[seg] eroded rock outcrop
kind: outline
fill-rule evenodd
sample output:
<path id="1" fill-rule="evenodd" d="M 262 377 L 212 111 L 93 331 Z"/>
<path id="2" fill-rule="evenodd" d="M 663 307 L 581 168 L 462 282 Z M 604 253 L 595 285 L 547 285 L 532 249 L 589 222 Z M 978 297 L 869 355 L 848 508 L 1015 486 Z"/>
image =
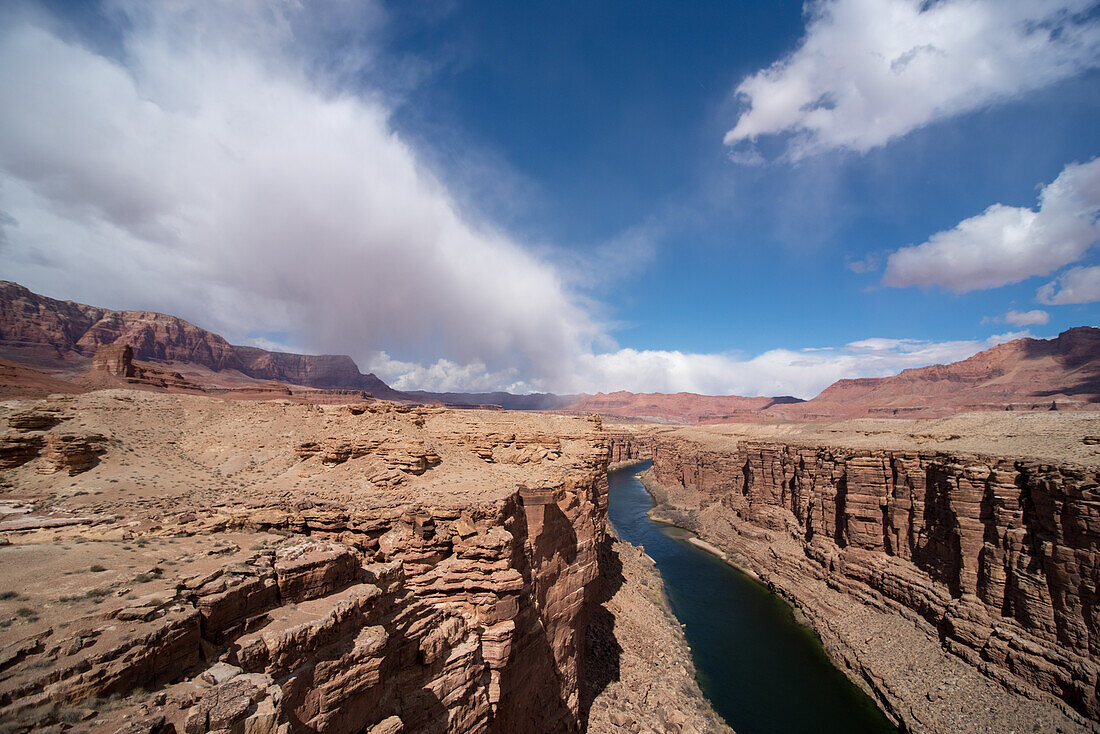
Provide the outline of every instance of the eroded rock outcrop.
<path id="1" fill-rule="evenodd" d="M 261 403 L 245 405 L 199 397 L 109 390 L 31 408 L 46 417 L 54 407 L 76 417 L 43 431 L 22 431 L 47 443 L 69 423 L 104 432 L 113 448 L 79 478 L 96 493 L 76 492 L 37 471 L 42 459 L 5 469 L 6 496 L 27 495 L 16 520 L 4 521 L 8 545 L 0 545 L 0 613 L 14 621 L 0 632 L 0 711 L 17 731 L 53 725 L 102 731 L 253 732 L 579 732 L 584 643 L 605 534 L 607 450 L 597 422 L 553 416 L 523 418 L 373 404 L 346 407 Z M 487 462 L 470 450 L 469 437 L 502 436 L 502 451 L 534 451 L 522 462 Z M 389 461 L 404 481 L 377 480 L 368 469 Z M 353 449 L 325 462 L 325 448 L 350 442 Z M 39 428 L 49 421 L 16 417 L 15 423 Z"/>
<path id="2" fill-rule="evenodd" d="M 134 357 L 134 349 L 128 344 L 119 342 L 99 346 L 93 356 L 91 371 L 81 382 L 91 387 L 122 386 L 152 387 L 172 391 L 203 392 L 202 387 L 186 379 L 179 373 L 151 363 L 136 361 Z"/>
<path id="3" fill-rule="evenodd" d="M 1014 691 L 1034 696 L 1053 695 L 1094 720 L 1100 719 L 1100 613 L 1096 606 L 1100 566 L 1100 456 L 1080 462 L 1051 460 L 1041 430 L 1035 433 L 1032 455 L 997 456 L 995 440 L 987 453 L 956 452 L 944 447 L 959 435 L 944 435 L 923 442 L 918 433 L 897 449 L 872 449 L 846 444 L 838 428 L 832 437 L 792 435 L 784 440 L 723 439 L 716 435 L 657 433 L 649 435 L 656 493 L 668 492 L 662 511 L 698 531 L 813 613 L 819 581 L 855 601 L 907 617 L 936 637 L 945 648 Z M 1027 432 L 1023 416 L 1004 430 Z"/>
<path id="4" fill-rule="evenodd" d="M 74 416 L 56 405 L 45 409 L 18 410 L 7 417 L 8 432 L 0 437 L 0 469 L 8 469 L 22 466 L 36 460 L 34 464 L 36 471 L 41 474 L 51 474 L 65 470 L 70 476 L 81 473 L 95 466 L 107 449 L 107 438 L 100 433 L 53 430 Z"/>
<path id="5" fill-rule="evenodd" d="M 607 431 L 607 437 L 609 453 L 609 461 L 611 465 L 624 465 L 653 458 L 648 431 L 629 431 L 612 428 Z"/>

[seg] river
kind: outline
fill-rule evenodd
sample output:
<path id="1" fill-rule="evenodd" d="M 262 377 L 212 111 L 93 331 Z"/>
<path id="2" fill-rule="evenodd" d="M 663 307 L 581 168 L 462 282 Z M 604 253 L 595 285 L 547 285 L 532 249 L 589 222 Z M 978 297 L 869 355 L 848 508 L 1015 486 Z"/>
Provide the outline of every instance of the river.
<path id="1" fill-rule="evenodd" d="M 713 555 L 689 543 L 691 532 L 651 520 L 647 514 L 655 502 L 635 475 L 649 467 L 648 463 L 609 473 L 611 521 L 622 540 L 643 546 L 661 573 L 669 600 L 691 647 L 701 689 L 721 716 L 740 734 L 793 734 L 800 732 L 851 734 L 897 731 L 869 697 L 831 664 L 814 632 L 796 621 L 791 606 L 759 583 Z"/>

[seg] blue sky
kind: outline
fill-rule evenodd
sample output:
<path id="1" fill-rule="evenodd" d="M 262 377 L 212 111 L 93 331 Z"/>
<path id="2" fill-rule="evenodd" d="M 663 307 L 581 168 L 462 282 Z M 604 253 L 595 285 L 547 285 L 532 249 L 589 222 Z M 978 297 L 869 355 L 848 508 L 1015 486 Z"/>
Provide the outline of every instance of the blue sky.
<path id="1" fill-rule="evenodd" d="M 0 64 L 12 71 L 0 84 L 0 275 L 50 295 L 108 306 L 165 310 L 242 341 L 280 348 L 347 353 L 400 388 L 588 391 L 619 389 L 811 396 L 838 377 L 889 374 L 908 367 L 963 358 L 1002 340 L 1099 322 L 1100 162 L 1100 9 L 1088 0 L 831 0 L 827 2 L 577 3 L 182 3 L 168 7 L 129 3 L 12 5 L 0 25 Z"/>

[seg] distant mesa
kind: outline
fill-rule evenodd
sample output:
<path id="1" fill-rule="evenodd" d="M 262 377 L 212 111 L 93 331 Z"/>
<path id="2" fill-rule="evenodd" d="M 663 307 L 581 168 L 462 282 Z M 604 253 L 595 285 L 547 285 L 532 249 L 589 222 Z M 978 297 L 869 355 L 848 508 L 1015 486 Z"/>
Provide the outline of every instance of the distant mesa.
<path id="1" fill-rule="evenodd" d="M 1093 327 L 1077 327 L 1065 331 L 1052 340 L 1020 339 L 996 346 L 959 362 L 905 370 L 894 377 L 838 380 L 809 402 L 788 406 L 773 406 L 766 411 L 771 416 L 792 420 L 809 420 L 872 417 L 934 418 L 970 411 L 1001 410 L 1100 410 L 1100 329 Z"/>
<path id="2" fill-rule="evenodd" d="M 999 345 L 960 362 L 905 370 L 894 377 L 839 380 L 808 402 L 790 396 L 757 397 L 621 392 L 576 395 L 397 391 L 373 374 L 362 374 L 350 356 L 293 354 L 231 344 L 220 336 L 174 316 L 149 311 L 117 311 L 41 296 L 13 282 L 0 281 L 0 356 L 12 362 L 0 361 L 0 396 L 39 395 L 124 385 L 163 391 L 201 391 L 241 398 L 289 396 L 312 402 L 357 402 L 370 398 L 457 407 L 592 413 L 623 419 L 673 424 L 832 420 L 861 417 L 914 418 L 940 417 L 967 411 L 1000 410 L 1100 410 L 1100 328 L 1071 328 L 1052 340 L 1021 339 Z"/>
<path id="3" fill-rule="evenodd" d="M 132 358 L 147 377 L 162 367 L 193 385 L 178 384 L 179 389 L 256 388 L 272 382 L 308 388 L 350 390 L 361 400 L 363 393 L 379 398 L 400 398 L 399 394 L 373 374 L 361 374 L 352 359 L 345 355 L 307 355 L 273 352 L 253 347 L 230 345 L 224 338 L 171 315 L 142 311 L 116 311 L 40 296 L 18 284 L 0 280 L 0 356 L 31 366 L 56 372 L 58 377 L 73 379 L 93 371 L 127 379 L 142 378 L 140 374 L 120 375 L 122 354 L 105 353 L 98 369 L 94 363 L 100 347 L 126 345 L 132 350 Z M 169 375 L 156 375 L 155 379 L 175 380 Z M 113 360 L 115 372 L 106 369 Z"/>

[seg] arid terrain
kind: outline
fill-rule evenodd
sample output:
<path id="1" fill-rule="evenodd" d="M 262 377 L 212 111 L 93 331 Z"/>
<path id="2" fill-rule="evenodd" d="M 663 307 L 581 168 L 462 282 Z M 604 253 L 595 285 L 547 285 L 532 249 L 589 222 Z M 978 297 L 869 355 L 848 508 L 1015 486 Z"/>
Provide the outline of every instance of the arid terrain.
<path id="1" fill-rule="evenodd" d="M 383 402 L 333 407 L 120 390 L 0 403 L 7 432 L 0 447 L 2 657 L 0 703 L 5 730 L 23 731 L 50 726 L 97 731 L 460 731 L 578 731 L 592 707 L 595 731 L 614 730 L 614 721 L 640 721 L 633 731 L 710 731 L 699 690 L 690 706 L 682 705 L 694 685 L 690 658 L 657 591 L 642 599 L 625 598 L 644 586 L 659 590 L 659 579 L 632 548 L 611 544 L 605 528 L 607 451 L 598 419 L 410 408 Z M 602 625 L 604 647 L 588 654 L 601 673 L 585 679 L 585 632 L 591 620 Z M 660 681 L 671 693 L 650 696 L 637 680 Z M 654 634 L 672 642 L 655 655 Z M 679 681 L 662 669 L 676 661 Z M 626 624 L 609 633 L 608 617 Z M 660 727 L 645 715 L 660 711 Z"/>
<path id="2" fill-rule="evenodd" d="M 0 734 L 1100 734 L 1100 0 L 734 0 L 692 3 L 339 0 L 0 0 Z"/>
<path id="3" fill-rule="evenodd" d="M 1049 341 L 1018 340 L 958 363 L 906 371 L 896 377 L 838 382 L 813 400 L 618 393 L 590 396 L 398 393 L 345 357 L 284 354 L 235 345 L 177 318 L 148 312 L 117 312 L 44 298 L 4 283 L 0 303 L 0 380 L 0 720 L 3 731 L 204 732 L 715 732 L 727 730 L 699 691 L 691 656 L 651 558 L 615 537 L 607 521 L 607 466 L 653 459 L 645 484 L 659 502 L 654 514 L 686 528 L 798 607 L 835 662 L 907 731 L 1100 731 L 1100 556 L 1100 414 L 1095 381 L 1100 329 L 1078 328 Z M 513 398 L 527 411 L 500 410 Z M 612 426 L 599 414 L 629 417 Z"/>

